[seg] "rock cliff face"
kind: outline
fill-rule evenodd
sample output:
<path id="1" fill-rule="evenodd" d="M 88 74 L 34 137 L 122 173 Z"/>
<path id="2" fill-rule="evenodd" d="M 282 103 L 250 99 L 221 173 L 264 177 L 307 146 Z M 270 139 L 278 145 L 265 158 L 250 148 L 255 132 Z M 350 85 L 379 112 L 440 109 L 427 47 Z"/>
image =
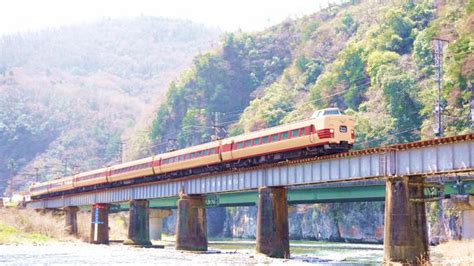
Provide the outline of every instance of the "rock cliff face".
<path id="1" fill-rule="evenodd" d="M 293 205 L 289 207 L 289 222 L 290 238 L 294 240 L 309 240 L 375 243 L 382 243 L 384 234 L 384 202 L 348 202 L 346 203 L 334 203 Z M 257 209 L 255 205 L 250 207 L 207 208 L 208 228 L 208 237 L 222 237 L 254 239 L 256 234 L 257 216 Z M 439 203 L 427 203 L 427 212 L 428 227 L 431 243 L 435 244 L 452 239 L 458 239 L 460 234 L 459 213 L 452 206 L 449 200 L 444 200 L 441 209 Z M 172 216 L 166 218 L 164 226 L 165 233 L 175 234 L 176 220 L 175 211 Z"/>

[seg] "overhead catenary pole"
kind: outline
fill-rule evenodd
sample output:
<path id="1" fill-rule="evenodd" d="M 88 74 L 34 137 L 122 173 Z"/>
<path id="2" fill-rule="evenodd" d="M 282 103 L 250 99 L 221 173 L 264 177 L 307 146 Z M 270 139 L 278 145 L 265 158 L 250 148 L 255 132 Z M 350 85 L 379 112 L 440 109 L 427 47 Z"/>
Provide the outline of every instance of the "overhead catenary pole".
<path id="1" fill-rule="evenodd" d="M 33 168 L 35 169 L 35 183 L 39 182 L 39 168 L 37 167 Z"/>
<path id="2" fill-rule="evenodd" d="M 65 156 L 63 159 L 64 161 L 64 165 L 63 176 L 67 176 L 68 174 L 68 163 L 69 157 Z"/>
<path id="3" fill-rule="evenodd" d="M 224 125 L 221 125 L 219 122 L 222 115 L 226 113 L 216 112 L 214 112 L 214 117 L 213 124 L 212 128 L 214 129 L 214 135 L 212 136 L 212 140 L 218 140 L 224 138 L 222 137 L 226 137 L 227 133 Z"/>
<path id="4" fill-rule="evenodd" d="M 120 159 L 120 163 L 123 163 L 124 161 L 123 154 L 124 156 L 124 146 L 125 142 L 122 141 L 118 144 L 120 145 L 119 147 Z"/>
<path id="5" fill-rule="evenodd" d="M 441 95 L 442 90 L 443 68 L 442 69 L 443 64 L 443 51 L 444 43 L 448 42 L 447 40 L 439 38 L 433 38 L 434 51 L 435 71 L 436 71 L 435 76 L 435 80 L 437 83 L 438 94 L 437 105 L 435 109 L 436 118 L 436 122 L 435 135 L 438 137 L 443 137 L 444 131 L 442 119 Z"/>

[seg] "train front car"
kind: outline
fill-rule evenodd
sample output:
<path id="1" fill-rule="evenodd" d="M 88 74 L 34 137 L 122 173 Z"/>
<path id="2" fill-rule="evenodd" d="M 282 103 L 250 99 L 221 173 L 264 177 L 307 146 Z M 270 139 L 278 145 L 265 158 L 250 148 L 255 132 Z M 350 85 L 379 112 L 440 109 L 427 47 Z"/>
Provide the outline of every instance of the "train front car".
<path id="1" fill-rule="evenodd" d="M 352 117 L 341 113 L 337 108 L 328 108 L 315 112 L 311 118 L 314 130 L 311 139 L 312 143 L 316 144 L 316 147 L 324 148 L 324 153 L 331 153 L 344 152 L 350 150 L 355 140 L 354 121 Z"/>
<path id="2" fill-rule="evenodd" d="M 222 157 L 224 162 L 231 162 L 235 166 L 253 165 L 266 162 L 273 162 L 288 159 L 318 156 L 342 152 L 350 150 L 354 142 L 355 137 L 354 126 L 354 122 L 351 116 L 341 114 L 339 110 L 335 108 L 329 108 L 316 112 L 310 119 L 290 124 L 287 124 L 250 133 L 222 140 Z"/>

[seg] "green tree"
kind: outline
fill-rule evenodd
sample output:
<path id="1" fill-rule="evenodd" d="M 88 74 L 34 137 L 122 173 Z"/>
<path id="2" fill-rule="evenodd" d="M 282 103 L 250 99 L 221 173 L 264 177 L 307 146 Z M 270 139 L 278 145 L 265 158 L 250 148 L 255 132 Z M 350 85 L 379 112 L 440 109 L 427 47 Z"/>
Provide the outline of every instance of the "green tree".
<path id="1" fill-rule="evenodd" d="M 417 91 L 415 79 L 411 74 L 405 72 L 397 66 L 391 65 L 385 65 L 380 67 L 379 73 L 377 79 L 378 86 L 382 89 L 384 99 L 387 104 L 389 114 L 395 119 L 393 136 L 395 136 L 398 142 L 405 142 L 417 140 L 419 136 L 413 132 L 421 127 L 421 118 L 419 114 L 420 108 L 420 104 L 416 101 L 415 96 L 416 91 Z"/>
<path id="2" fill-rule="evenodd" d="M 400 54 L 404 54 L 411 51 L 411 47 L 413 42 L 412 31 L 414 25 L 410 18 L 406 17 L 404 11 L 399 9 L 396 9 L 389 11 L 385 18 L 386 22 L 385 23 L 384 34 L 381 36 L 383 45 L 382 47 L 385 49 L 396 52 Z"/>
<path id="3" fill-rule="evenodd" d="M 400 56 L 397 53 L 389 51 L 381 51 L 377 50 L 369 54 L 367 61 L 367 71 L 368 73 L 371 78 L 371 83 L 375 85 L 377 75 L 381 66 L 393 63 L 399 60 Z"/>
<path id="4" fill-rule="evenodd" d="M 342 27 L 337 30 L 344 32 L 349 35 L 351 35 L 356 31 L 358 27 L 358 23 L 354 21 L 353 17 L 352 16 L 349 12 L 346 11 L 343 16 L 342 21 Z"/>

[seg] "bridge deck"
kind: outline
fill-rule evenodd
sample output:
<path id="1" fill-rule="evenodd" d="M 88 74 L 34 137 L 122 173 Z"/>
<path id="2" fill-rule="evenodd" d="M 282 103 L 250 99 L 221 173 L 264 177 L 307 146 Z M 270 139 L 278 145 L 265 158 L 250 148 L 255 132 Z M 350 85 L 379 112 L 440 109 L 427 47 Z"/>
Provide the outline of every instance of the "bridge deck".
<path id="1" fill-rule="evenodd" d="M 366 179 L 377 179 L 392 176 L 422 175 L 427 176 L 439 176 L 460 174 L 472 172 L 474 165 L 474 134 L 465 135 L 433 140 L 403 144 L 314 158 L 297 160 L 259 167 L 254 167 L 231 172 L 218 173 L 171 180 L 166 180 L 154 183 L 110 189 L 80 194 L 76 194 L 30 202 L 26 205 L 31 208 L 55 208 L 67 206 L 74 206 L 89 205 L 95 203 L 106 203 L 121 202 L 136 199 L 153 199 L 179 196 L 180 190 L 187 194 L 204 194 L 256 190 L 260 187 L 269 186 L 296 186 L 334 182 L 345 182 Z"/>

